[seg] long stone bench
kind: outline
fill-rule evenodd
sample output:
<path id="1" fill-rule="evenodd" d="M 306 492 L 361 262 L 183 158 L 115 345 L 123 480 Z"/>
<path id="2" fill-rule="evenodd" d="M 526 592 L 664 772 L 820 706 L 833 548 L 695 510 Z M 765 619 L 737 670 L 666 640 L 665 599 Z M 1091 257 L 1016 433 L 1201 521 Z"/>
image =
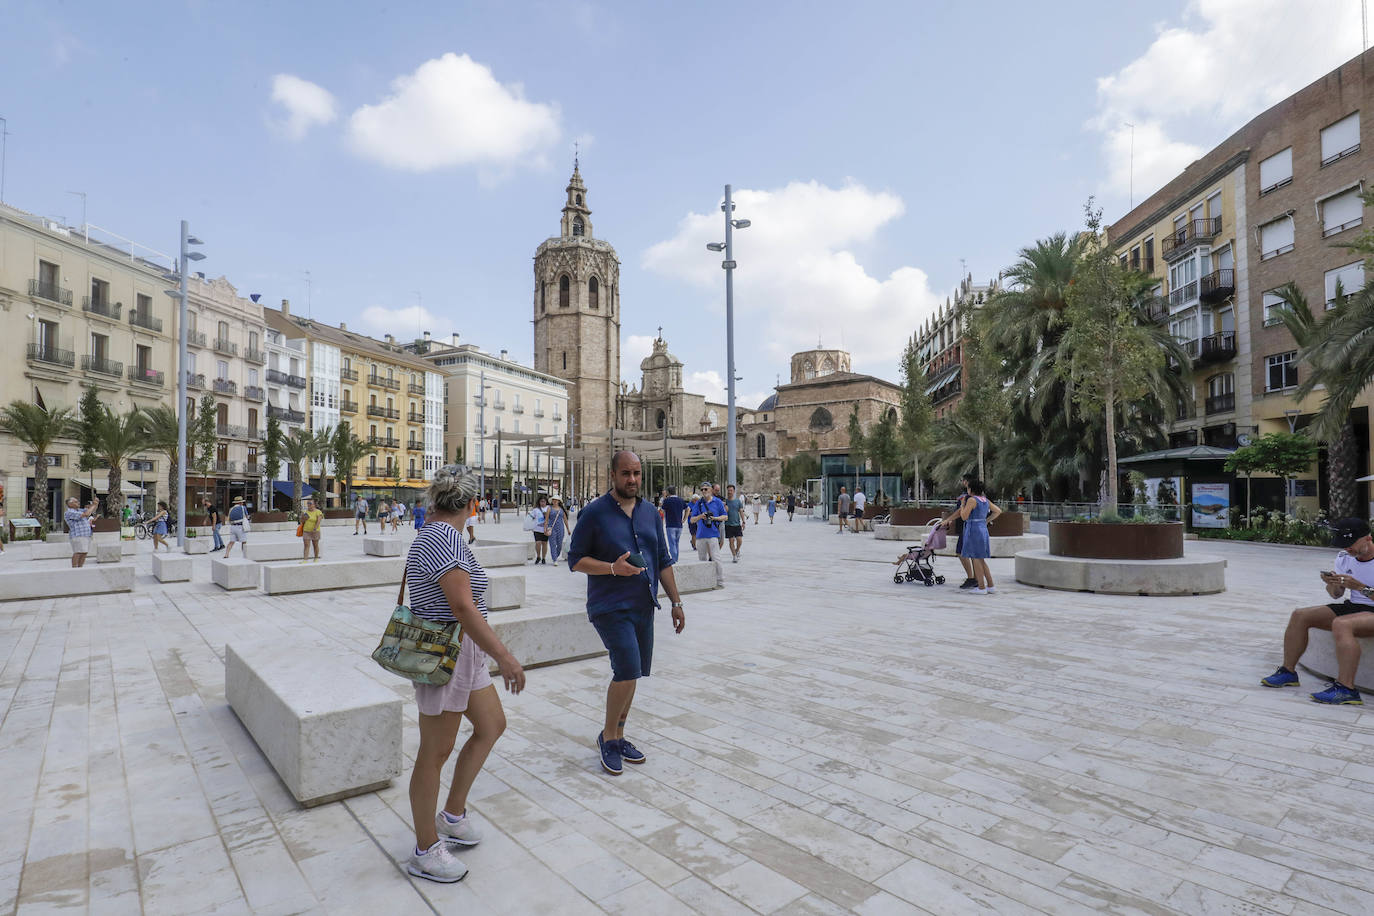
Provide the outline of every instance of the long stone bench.
<path id="1" fill-rule="evenodd" d="M 183 553 L 187 555 L 204 555 L 209 553 L 213 542 L 211 538 L 201 537 L 195 538 L 187 538 L 184 543 Z"/>
<path id="2" fill-rule="evenodd" d="M 479 539 L 478 543 L 472 547 L 474 555 L 480 564 L 486 569 L 515 566 L 523 566 L 527 559 L 527 552 L 524 546 L 519 544 L 485 544 Z"/>
<path id="3" fill-rule="evenodd" d="M 212 582 L 225 590 L 243 590 L 257 588 L 261 581 L 263 568 L 254 561 L 237 557 L 226 559 L 218 557 L 211 560 Z"/>
<path id="4" fill-rule="evenodd" d="M 111 565 L 89 565 L 79 568 L 59 568 L 6 572 L 0 573 L 0 601 L 83 595 L 93 595 L 133 591 L 135 571 L 133 564 Z"/>
<path id="5" fill-rule="evenodd" d="M 480 538 L 477 544 L 484 545 L 516 545 L 523 546 L 526 551 L 526 559 L 531 561 L 535 559 L 536 555 L 535 543 L 531 535 L 519 541 L 500 540 L 489 538 Z"/>
<path id="6" fill-rule="evenodd" d="M 249 559 L 258 562 L 285 561 L 302 559 L 302 539 L 294 539 L 287 541 L 268 542 L 254 541 L 251 536 L 246 546 L 246 554 Z"/>
<path id="7" fill-rule="evenodd" d="M 314 659 L 286 641 L 228 644 L 225 648 L 225 691 L 227 701 L 296 800 L 307 807 L 381 789 L 402 773 L 402 700 L 396 693 L 349 665 L 344 655 L 321 652 Z"/>
<path id="8" fill-rule="evenodd" d="M 391 536 L 379 536 L 369 535 L 363 537 L 363 551 L 366 556 L 389 557 L 400 556 L 405 545 L 399 537 Z"/>
<path id="9" fill-rule="evenodd" d="M 1333 680 L 1337 677 L 1338 669 L 1333 635 L 1330 630 L 1309 629 L 1309 646 L 1298 663 L 1307 671 L 1324 679 Z M 1361 654 L 1353 685 L 1363 691 L 1374 693 L 1374 637 L 1360 638 Z"/>
<path id="10" fill-rule="evenodd" d="M 523 667 L 530 668 L 604 655 L 606 651 L 595 629 L 588 619 L 585 609 L 551 610 L 540 608 L 527 608 L 494 615 L 489 621 L 497 635 Z"/>
<path id="11" fill-rule="evenodd" d="M 679 562 L 672 567 L 676 583 L 680 594 L 686 594 L 714 590 L 716 586 L 715 565 L 710 562 L 698 562 Z M 659 587 L 660 595 L 665 594 L 661 581 Z"/>
<path id="12" fill-rule="evenodd" d="M 279 565 L 261 566 L 263 590 L 268 594 L 282 594 L 381 586 L 398 586 L 404 569 L 404 557 L 362 558 Z"/>
<path id="13" fill-rule="evenodd" d="M 70 559 L 72 555 L 69 537 L 64 534 L 62 542 L 33 543 L 29 548 L 28 559 L 35 560 Z M 98 556 L 98 548 L 111 546 L 117 542 L 119 546 L 121 556 L 132 556 L 137 554 L 136 542 L 130 541 L 124 541 L 104 543 L 98 543 L 92 542 L 92 550 L 88 552 L 88 556 Z"/>
<path id="14" fill-rule="evenodd" d="M 189 556 L 159 553 L 155 553 L 152 558 L 152 568 L 154 576 L 160 583 L 190 581 L 192 576 L 193 561 Z"/>

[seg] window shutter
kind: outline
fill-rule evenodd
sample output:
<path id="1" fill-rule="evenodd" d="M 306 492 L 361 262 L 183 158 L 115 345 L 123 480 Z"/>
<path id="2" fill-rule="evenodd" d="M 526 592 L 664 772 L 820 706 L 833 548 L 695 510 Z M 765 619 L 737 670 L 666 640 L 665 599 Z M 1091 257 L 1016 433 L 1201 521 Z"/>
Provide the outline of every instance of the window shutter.
<path id="1" fill-rule="evenodd" d="M 1338 281 L 1343 293 L 1348 295 L 1362 288 L 1365 283 L 1363 262 L 1357 262 L 1325 272 L 1325 297 L 1328 307 L 1334 303 Z"/>
<path id="2" fill-rule="evenodd" d="M 1260 182 L 1261 194 L 1276 187 L 1292 178 L 1292 151 L 1291 147 L 1279 152 L 1260 162 Z"/>
<path id="3" fill-rule="evenodd" d="M 1359 128 L 1359 113 L 1355 112 L 1321 131 L 1321 156 L 1323 165 L 1357 149 L 1360 145 Z"/>
<path id="4" fill-rule="evenodd" d="M 1326 199 L 1322 203 L 1323 234 L 1332 234 L 1362 219 L 1363 202 L 1356 187 Z"/>
<path id="5" fill-rule="evenodd" d="M 1261 226 L 1261 257 L 1277 253 L 1282 249 L 1291 248 L 1294 242 L 1294 230 L 1293 221 L 1287 216 Z"/>

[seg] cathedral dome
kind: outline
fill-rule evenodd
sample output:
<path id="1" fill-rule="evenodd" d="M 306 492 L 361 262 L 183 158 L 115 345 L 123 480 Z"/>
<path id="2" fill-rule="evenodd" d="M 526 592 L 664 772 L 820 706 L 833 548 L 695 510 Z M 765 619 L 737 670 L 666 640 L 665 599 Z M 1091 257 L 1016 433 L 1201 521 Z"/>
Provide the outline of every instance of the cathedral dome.
<path id="1" fill-rule="evenodd" d="M 761 412 L 774 410 L 776 407 L 778 398 L 776 392 L 768 397 L 758 406 L 757 411 Z"/>

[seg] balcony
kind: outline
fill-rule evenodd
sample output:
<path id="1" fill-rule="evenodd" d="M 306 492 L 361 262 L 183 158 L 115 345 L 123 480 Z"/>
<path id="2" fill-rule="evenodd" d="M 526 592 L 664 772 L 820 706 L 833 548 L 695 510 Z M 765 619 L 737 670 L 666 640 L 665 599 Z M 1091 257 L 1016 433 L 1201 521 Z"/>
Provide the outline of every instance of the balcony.
<path id="1" fill-rule="evenodd" d="M 135 309 L 129 313 L 129 320 L 131 325 L 144 328 L 158 333 L 162 332 L 163 326 L 161 319 L 152 316 Z"/>
<path id="2" fill-rule="evenodd" d="M 1171 262 L 1179 259 L 1201 242 L 1209 241 L 1215 238 L 1222 232 L 1222 217 L 1217 217 L 1187 221 L 1171 234 L 1163 238 L 1160 245 L 1161 253 L 1166 261 Z"/>
<path id="3" fill-rule="evenodd" d="M 29 295 L 34 297 L 48 300 L 62 305 L 71 306 L 73 302 L 72 292 L 55 284 L 39 280 L 30 280 L 29 287 Z"/>
<path id="4" fill-rule="evenodd" d="M 507 405 L 504 401 L 499 399 L 494 402 L 493 406 L 495 410 L 505 410 Z"/>
<path id="5" fill-rule="evenodd" d="M 1169 293 L 1170 309 L 1177 309 L 1196 300 L 1198 296 L 1199 282 L 1194 280 L 1173 290 Z"/>
<path id="6" fill-rule="evenodd" d="M 187 385 L 188 389 L 202 390 L 206 387 L 206 383 L 204 374 L 195 374 L 187 376 Z"/>
<path id="7" fill-rule="evenodd" d="M 1175 421 L 1183 421 L 1193 418 L 1194 408 L 1192 402 L 1176 402 L 1175 417 Z"/>
<path id="8" fill-rule="evenodd" d="M 307 386 L 307 382 L 304 377 L 296 375 L 286 375 L 285 385 L 299 389 L 303 389 Z"/>
<path id="9" fill-rule="evenodd" d="M 356 382 L 359 380 L 359 374 L 358 370 L 346 368 L 341 370 L 341 378 L 344 380 Z"/>
<path id="10" fill-rule="evenodd" d="M 513 414 L 521 415 L 524 414 L 525 410 L 523 406 L 519 404 L 516 404 L 512 406 L 511 410 Z"/>
<path id="11" fill-rule="evenodd" d="M 305 418 L 303 412 L 291 409 L 268 405 L 267 408 L 267 414 L 269 418 L 275 418 L 284 422 L 298 424 L 304 422 Z"/>
<path id="12" fill-rule="evenodd" d="M 101 357 L 87 355 L 82 357 L 82 367 L 83 371 L 98 373 L 115 377 L 122 377 L 124 370 L 122 362 L 111 360 Z"/>
<path id="13" fill-rule="evenodd" d="M 1234 268 L 1217 269 L 1199 280 L 1199 299 L 1205 303 L 1217 303 L 1235 294 Z"/>
<path id="14" fill-rule="evenodd" d="M 250 347 L 245 349 L 244 354 L 245 360 L 260 365 L 265 364 L 266 360 L 266 355 L 262 350 Z"/>
<path id="15" fill-rule="evenodd" d="M 536 407 L 533 411 L 533 416 L 536 418 L 542 418 L 546 415 L 542 407 Z"/>
<path id="16" fill-rule="evenodd" d="M 425 420 L 424 414 L 421 412 L 410 410 L 407 414 L 408 421 L 414 423 L 423 423 Z"/>
<path id="17" fill-rule="evenodd" d="M 561 421 L 563 418 L 562 414 L 555 410 L 554 415 L 553 413 L 552 420 L 555 422 Z"/>
<path id="18" fill-rule="evenodd" d="M 385 389 L 399 391 L 401 386 L 400 381 L 394 378 L 388 378 L 373 374 L 368 376 L 368 383 L 374 387 L 381 387 Z"/>
<path id="19" fill-rule="evenodd" d="M 230 395 L 237 395 L 237 385 L 234 381 L 222 378 L 216 378 L 213 383 L 214 392 Z"/>
<path id="20" fill-rule="evenodd" d="M 204 348 L 207 344 L 207 338 L 206 333 L 188 330 L 187 335 L 188 344 Z"/>
<path id="21" fill-rule="evenodd" d="M 265 465 L 250 461 L 243 464 L 242 472 L 247 475 L 260 476 L 265 473 Z"/>
<path id="22" fill-rule="evenodd" d="M 248 431 L 244 426 L 223 424 L 217 424 L 216 429 L 216 436 L 223 438 L 244 439 L 249 438 Z"/>
<path id="23" fill-rule="evenodd" d="M 1201 338 L 1198 342 L 1199 346 L 1194 359 L 1195 365 L 1199 366 L 1208 364 L 1224 362 L 1233 359 L 1236 354 L 1235 337 L 1234 332 L 1220 332 Z"/>
<path id="24" fill-rule="evenodd" d="M 286 384 L 288 374 L 277 369 L 269 369 L 266 370 L 266 379 L 269 383 L 280 384 Z"/>
<path id="25" fill-rule="evenodd" d="M 425 392 L 425 387 L 423 384 L 413 383 L 408 383 L 407 387 L 408 393 L 424 396 Z"/>
<path id="26" fill-rule="evenodd" d="M 244 392 L 244 397 L 249 400 L 261 402 L 265 400 L 266 394 L 264 389 L 259 386 L 250 385 L 245 387 Z"/>
<path id="27" fill-rule="evenodd" d="M 218 473 L 233 473 L 236 471 L 237 463 L 231 460 L 215 461 L 212 469 Z"/>
<path id="28" fill-rule="evenodd" d="M 120 320 L 123 305 L 119 303 L 112 304 L 107 301 L 92 301 L 91 297 L 87 296 L 83 298 L 82 308 L 84 312 L 113 320 Z"/>
<path id="29" fill-rule="evenodd" d="M 68 368 L 74 368 L 75 362 L 75 355 L 73 351 L 65 350 L 38 343 L 29 343 L 27 347 L 27 360 L 51 364 Z"/>
<path id="30" fill-rule="evenodd" d="M 128 372 L 129 380 L 153 386 L 164 386 L 164 372 L 149 368 L 141 368 L 134 366 L 129 368 Z"/>
<path id="31" fill-rule="evenodd" d="M 368 438 L 369 443 L 376 446 L 395 449 L 400 447 L 400 440 L 394 437 L 374 436 Z"/>
<path id="32" fill-rule="evenodd" d="M 411 438 L 407 442 L 406 448 L 411 451 L 424 451 L 424 444 L 422 441 Z"/>
<path id="33" fill-rule="evenodd" d="M 340 402 L 340 408 L 343 413 L 353 414 L 357 414 L 360 406 L 358 402 L 345 399 Z"/>
<path id="34" fill-rule="evenodd" d="M 225 338 L 216 338 L 213 345 L 216 352 L 231 356 L 236 356 L 238 352 L 237 345 Z"/>
<path id="35" fill-rule="evenodd" d="M 1229 393 L 1225 394 L 1217 395 L 1207 397 L 1205 403 L 1205 411 L 1207 415 L 1231 411 L 1235 409 L 1235 397 L 1234 393 Z"/>
<path id="36" fill-rule="evenodd" d="M 1144 302 L 1144 311 L 1146 320 L 1152 323 L 1160 323 L 1167 319 L 1170 311 L 1168 298 L 1163 296 L 1155 296 Z"/>
<path id="37" fill-rule="evenodd" d="M 366 410 L 366 414 L 371 417 L 394 420 L 398 420 L 401 417 L 399 411 L 393 408 L 388 408 L 375 405 L 369 405 Z"/>

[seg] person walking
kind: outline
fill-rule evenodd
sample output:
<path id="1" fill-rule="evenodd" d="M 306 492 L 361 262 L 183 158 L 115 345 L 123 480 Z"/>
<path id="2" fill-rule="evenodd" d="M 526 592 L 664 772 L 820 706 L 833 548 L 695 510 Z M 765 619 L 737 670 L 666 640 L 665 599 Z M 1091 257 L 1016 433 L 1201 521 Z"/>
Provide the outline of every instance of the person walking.
<path id="1" fill-rule="evenodd" d="M 721 530 L 720 525 L 726 520 L 727 515 L 723 501 L 713 495 L 710 483 L 703 483 L 695 514 L 689 519 L 695 529 L 695 542 L 699 560 L 713 562 L 717 587 L 724 586 L 723 570 L 719 561 L 719 539 Z"/>
<path id="2" fill-rule="evenodd" d="M 754 521 L 757 526 L 760 522 L 760 516 L 763 509 L 763 497 L 759 494 L 755 494 L 751 499 L 751 506 L 754 517 Z"/>
<path id="3" fill-rule="evenodd" d="M 324 515 L 322 510 L 317 507 L 316 501 L 312 498 L 306 497 L 303 502 L 304 507 L 300 521 L 303 543 L 303 562 L 310 561 L 310 551 L 313 544 L 315 562 L 320 559 L 321 528 Z"/>
<path id="4" fill-rule="evenodd" d="M 770 522 L 771 526 L 774 522 L 774 518 L 777 508 L 777 499 L 776 494 L 773 494 L 768 497 L 766 509 Z"/>
<path id="5" fill-rule="evenodd" d="M 378 525 L 380 534 L 385 536 L 390 519 L 390 508 L 388 502 L 384 499 L 379 499 L 376 504 L 376 518 Z"/>
<path id="6" fill-rule="evenodd" d="M 738 563 L 742 544 L 743 532 L 745 521 L 743 501 L 736 496 L 736 487 L 732 484 L 727 487 L 727 497 L 725 501 L 726 511 L 726 522 L 725 533 L 729 540 L 732 559 L 732 563 Z"/>
<path id="7" fill-rule="evenodd" d="M 360 523 L 362 527 L 362 534 L 367 535 L 367 514 L 369 507 L 367 499 L 360 495 L 355 502 L 355 528 L 354 535 L 358 535 L 358 529 Z"/>
<path id="8" fill-rule="evenodd" d="M 398 533 L 400 521 L 404 513 L 404 504 L 399 501 L 395 501 L 391 507 L 391 525 L 393 534 Z"/>
<path id="9" fill-rule="evenodd" d="M 425 525 L 427 511 L 424 503 L 422 499 L 417 499 L 414 505 L 412 514 L 413 526 L 417 532 Z"/>
<path id="10" fill-rule="evenodd" d="M 220 531 L 223 521 L 223 517 L 218 504 L 207 497 L 203 502 L 203 506 L 208 517 L 213 539 L 212 549 L 217 552 L 224 547 Z"/>
<path id="11" fill-rule="evenodd" d="M 857 534 L 863 530 L 863 521 L 867 498 L 861 487 L 857 487 L 852 499 L 852 509 L 853 531 Z"/>
<path id="12" fill-rule="evenodd" d="M 507 724 L 498 692 L 488 671 L 494 660 L 507 690 L 518 695 L 527 681 L 522 667 L 488 624 L 485 593 L 489 585 L 488 576 L 460 535 L 468 517 L 477 512 L 479 476 L 463 465 L 448 465 L 436 471 L 428 493 L 431 515 L 408 549 L 401 588 L 403 597 L 408 587 L 412 614 L 441 624 L 456 620 L 461 625 L 461 646 L 455 668 L 447 685 L 414 685 L 419 717 L 420 740 L 408 788 L 416 841 L 406 869 L 412 875 L 443 883 L 459 882 L 467 873 L 467 867 L 454 856 L 451 846 L 473 847 L 482 837 L 465 808 L 470 788 Z M 472 733 L 457 754 L 451 786 L 442 809 L 436 812 L 443 769 L 452 752 L 464 717 L 472 726 Z"/>
<path id="13" fill-rule="evenodd" d="M 67 500 L 63 518 L 68 530 L 70 544 L 72 551 L 71 568 L 82 568 L 90 549 L 93 533 L 91 518 L 96 511 L 97 503 L 94 499 L 83 508 L 76 497 L 72 497 Z"/>
<path id="14" fill-rule="evenodd" d="M 552 558 L 554 564 L 557 564 L 562 551 L 565 535 L 570 535 L 571 531 L 561 500 L 558 496 L 551 496 L 549 500 L 549 506 L 545 512 L 545 530 L 548 540 L 547 549 Z"/>
<path id="15" fill-rule="evenodd" d="M 840 486 L 837 504 L 837 515 L 839 524 L 837 534 L 843 533 L 847 528 L 848 523 L 847 520 L 850 512 L 851 500 L 845 486 Z"/>
<path id="16" fill-rule="evenodd" d="M 972 473 L 965 473 L 960 479 L 962 490 L 956 498 L 956 506 L 954 511 L 948 516 L 941 520 L 940 526 L 952 530 L 957 538 L 961 538 L 965 525 L 961 512 L 964 502 L 970 498 L 969 487 L 975 478 Z M 977 588 L 977 583 L 972 562 L 963 555 L 962 545 L 959 552 L 959 560 L 965 572 L 965 581 L 958 587 L 962 590 Z"/>
<path id="17" fill-rule="evenodd" d="M 168 552 L 171 552 L 171 545 L 167 542 L 169 509 L 166 501 L 159 501 L 152 522 L 153 551 L 156 552 L 158 546 L 166 547 Z"/>
<path id="18" fill-rule="evenodd" d="M 532 532 L 536 552 L 535 565 L 545 564 L 548 546 L 548 537 L 546 519 L 548 502 L 546 497 L 541 494 L 527 515 L 525 527 Z"/>
<path id="19" fill-rule="evenodd" d="M 968 484 L 970 497 L 964 501 L 960 514 L 965 523 L 959 543 L 960 556 L 969 560 L 972 566 L 976 584 L 972 591 L 976 594 L 995 594 L 995 587 L 987 562 L 990 557 L 990 543 L 988 527 L 1003 511 L 987 498 L 984 484 L 977 479 Z"/>
<path id="20" fill-rule="evenodd" d="M 671 617 L 675 634 L 684 631 L 685 617 L 660 519 L 651 504 L 640 497 L 642 463 L 632 451 L 618 451 L 611 458 L 611 490 L 585 507 L 569 544 L 570 569 L 587 575 L 587 613 L 610 656 L 612 679 L 607 691 L 604 725 L 596 740 L 602 767 L 608 773 L 619 776 L 625 763 L 644 763 L 647 756 L 625 737 L 624 730 L 639 678 L 650 676 L 653 649 L 654 611 L 660 608 L 657 596 L 660 583 L 671 601 Z"/>
<path id="21" fill-rule="evenodd" d="M 688 520 L 687 527 L 689 532 L 691 549 L 697 551 L 696 530 L 697 527 L 695 519 L 698 514 L 699 503 L 701 498 L 699 494 L 692 494 L 688 508 Z"/>
<path id="22" fill-rule="evenodd" d="M 232 552 L 232 548 L 236 542 L 240 544 L 242 556 L 246 557 L 246 546 L 249 518 L 249 514 L 242 497 L 235 497 L 231 508 L 228 514 L 228 538 L 225 548 L 224 559 L 228 559 Z"/>
<path id="23" fill-rule="evenodd" d="M 797 503 L 796 496 L 794 491 L 789 490 L 786 499 L 786 510 L 789 522 L 793 521 L 793 518 Z"/>
<path id="24" fill-rule="evenodd" d="M 670 485 L 667 489 L 667 494 L 662 501 L 661 508 L 670 556 L 675 564 L 679 560 L 680 540 L 683 526 L 687 517 L 688 507 L 687 502 L 677 495 L 677 488 Z"/>

